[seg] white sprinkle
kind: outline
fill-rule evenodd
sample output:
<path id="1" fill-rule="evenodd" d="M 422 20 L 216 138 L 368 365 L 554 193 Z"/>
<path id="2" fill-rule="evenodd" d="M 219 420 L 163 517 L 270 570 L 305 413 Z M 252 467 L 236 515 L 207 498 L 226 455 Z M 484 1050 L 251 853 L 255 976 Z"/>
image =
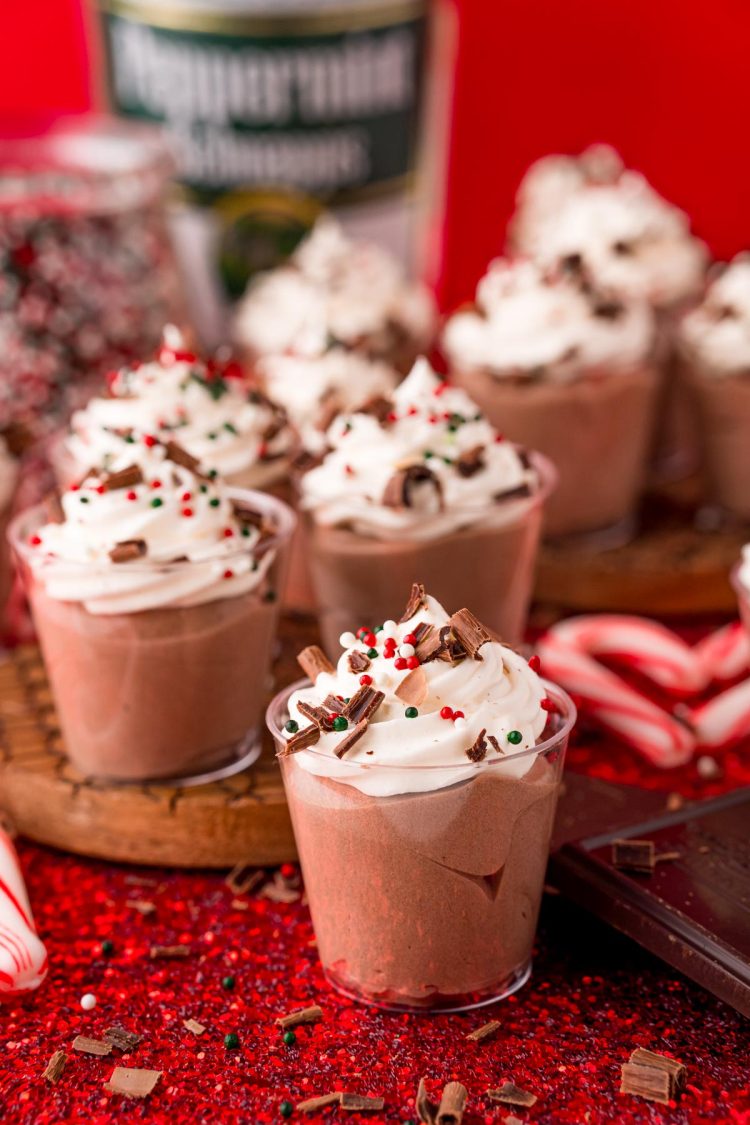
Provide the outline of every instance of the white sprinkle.
<path id="1" fill-rule="evenodd" d="M 342 648 L 347 649 L 352 648 L 358 641 L 353 632 L 343 632 L 339 638 L 339 642 Z"/>
<path id="2" fill-rule="evenodd" d="M 466 718 L 456 718 L 453 723 L 454 728 L 460 730 L 466 729 L 468 725 Z"/>
<path id="3" fill-rule="evenodd" d="M 708 780 L 715 779 L 722 776 L 722 770 L 720 766 L 714 758 L 708 755 L 701 755 L 696 762 L 696 768 L 699 775 L 702 779 Z"/>
<path id="4" fill-rule="evenodd" d="M 388 620 L 384 622 L 381 634 L 382 638 L 392 637 L 396 636 L 398 627 L 395 621 L 391 620 Z"/>
<path id="5" fill-rule="evenodd" d="M 401 657 L 407 658 L 415 654 L 415 647 L 411 644 L 406 643 L 399 645 L 398 652 Z"/>
<path id="6" fill-rule="evenodd" d="M 97 1001 L 95 995 L 92 993 L 85 993 L 80 1000 L 80 1005 L 83 1010 L 88 1011 L 92 1010 L 96 1005 Z"/>

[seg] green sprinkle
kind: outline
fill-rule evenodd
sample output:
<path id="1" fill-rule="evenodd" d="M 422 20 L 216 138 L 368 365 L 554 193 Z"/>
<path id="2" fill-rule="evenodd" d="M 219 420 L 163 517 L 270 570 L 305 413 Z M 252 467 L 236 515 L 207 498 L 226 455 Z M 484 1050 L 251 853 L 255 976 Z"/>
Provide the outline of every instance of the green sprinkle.
<path id="1" fill-rule="evenodd" d="M 224 423 L 224 429 L 228 432 L 236 436 L 238 432 L 236 428 L 230 421 Z"/>
<path id="2" fill-rule="evenodd" d="M 289 1030 L 284 1033 L 283 1037 L 283 1041 L 285 1045 L 289 1046 L 293 1046 L 296 1042 L 296 1036 L 293 1031 Z"/>
<path id="3" fill-rule="evenodd" d="M 84 504 L 88 504 L 89 502 L 89 498 L 82 496 L 80 498 L 80 503 Z"/>
<path id="4" fill-rule="evenodd" d="M 293 1104 L 289 1100 L 285 1100 L 281 1102 L 279 1107 L 279 1111 L 282 1117 L 287 1118 L 291 1116 L 294 1110 Z"/>
<path id="5" fill-rule="evenodd" d="M 423 458 L 427 460 L 431 459 L 435 456 L 434 452 L 430 450 L 425 450 L 423 454 Z"/>
<path id="6" fill-rule="evenodd" d="M 206 435 L 209 440 L 213 441 L 217 440 L 218 434 L 215 432 L 210 432 Z"/>
<path id="7" fill-rule="evenodd" d="M 299 725 L 296 720 L 290 719 L 285 724 L 285 729 L 288 733 L 293 734 L 297 733 L 299 729 Z"/>
<path id="8" fill-rule="evenodd" d="M 239 1037 L 236 1033 L 232 1032 L 224 1036 L 224 1045 L 226 1049 L 233 1050 L 239 1048 Z"/>
<path id="9" fill-rule="evenodd" d="M 445 464 L 449 466 L 453 464 L 453 460 L 451 458 L 447 457 L 443 457 L 442 459 Z"/>
<path id="10" fill-rule="evenodd" d="M 450 422 L 447 427 L 448 432 L 453 433 L 457 432 L 458 428 L 458 423 Z"/>
<path id="11" fill-rule="evenodd" d="M 104 956 L 110 956 L 114 951 L 114 943 L 111 939 L 106 939 L 101 942 L 101 951 Z"/>
<path id="12" fill-rule="evenodd" d="M 209 500 L 209 505 L 214 508 L 220 507 L 220 498 L 214 497 Z"/>
<path id="13" fill-rule="evenodd" d="M 249 537 L 251 533 L 249 527 L 243 527 L 241 530 L 241 536 L 246 538 Z M 257 569 L 256 565 L 253 569 Z"/>
<path id="14" fill-rule="evenodd" d="M 161 498 L 157 497 L 150 500 L 150 506 L 153 508 L 158 508 L 162 506 L 163 502 Z"/>
<path id="15" fill-rule="evenodd" d="M 512 744 L 516 745 L 521 743 L 523 736 L 521 732 L 517 730 L 510 730 L 507 735 L 507 740 Z"/>
<path id="16" fill-rule="evenodd" d="M 235 977 L 231 975 L 228 975 L 221 979 L 221 986 L 224 990 L 231 991 L 235 986 Z"/>
<path id="17" fill-rule="evenodd" d="M 129 444 L 134 444 L 135 440 L 134 436 L 132 434 L 128 434 L 124 436 L 124 441 Z"/>
<path id="18" fill-rule="evenodd" d="M 344 731 L 348 729 L 348 722 L 346 718 L 342 715 L 335 717 L 333 723 L 333 727 L 334 731 L 340 732 Z"/>
<path id="19" fill-rule="evenodd" d="M 199 489 L 201 493 L 205 494 L 208 490 L 207 485 L 203 484 L 201 484 Z"/>
<path id="20" fill-rule="evenodd" d="M 373 630 L 374 633 L 377 634 L 383 631 L 383 626 L 381 625 L 377 625 Z"/>
<path id="21" fill-rule="evenodd" d="M 405 709 L 405 717 L 410 719 L 418 717 L 418 708 L 410 706 Z"/>
<path id="22" fill-rule="evenodd" d="M 276 601 L 277 595 L 274 590 L 268 590 L 263 596 L 263 600 L 267 603 L 272 603 Z M 257 569 L 257 561 L 256 565 L 253 569 Z"/>
<path id="23" fill-rule="evenodd" d="M 213 480 L 218 476 L 218 471 L 215 469 L 210 469 L 207 474 L 210 479 Z"/>
<path id="24" fill-rule="evenodd" d="M 368 650 L 367 655 L 370 659 L 374 659 L 378 657 L 379 654 L 377 649 L 372 648 Z"/>

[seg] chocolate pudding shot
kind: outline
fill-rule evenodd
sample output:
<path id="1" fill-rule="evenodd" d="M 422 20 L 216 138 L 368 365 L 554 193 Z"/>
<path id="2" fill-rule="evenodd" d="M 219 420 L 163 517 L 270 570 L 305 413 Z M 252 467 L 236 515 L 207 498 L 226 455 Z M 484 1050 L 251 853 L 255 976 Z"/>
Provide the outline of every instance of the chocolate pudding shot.
<path id="1" fill-rule="evenodd" d="M 267 714 L 281 766 L 322 965 L 331 984 L 354 998 L 389 1009 L 456 1010 L 488 1003 L 515 992 L 527 979 L 565 750 L 576 712 L 565 693 L 545 683 L 520 654 L 493 640 L 488 629 L 466 608 L 449 615 L 416 584 L 401 619 L 363 628 L 341 639 L 346 649 L 335 667 L 318 647 L 305 649 L 297 659 L 309 678 L 276 697 Z"/>
<path id="2" fill-rule="evenodd" d="M 394 597 L 407 597 L 415 573 L 421 574 L 439 599 L 451 605 L 470 599 L 486 623 L 497 635 L 513 643 L 521 639 L 530 595 L 544 502 L 555 481 L 554 470 L 545 459 L 503 440 L 464 391 L 440 380 L 423 358 L 391 396 L 369 400 L 353 413 L 339 415 L 327 430 L 328 452 L 299 479 L 300 504 L 310 548 L 310 566 L 324 644 L 331 650 L 352 621 L 381 621 L 387 616 Z"/>
<path id="3" fill-rule="evenodd" d="M 708 498 L 730 516 L 742 520 L 750 519 L 750 301 L 750 254 L 740 254 L 729 264 L 715 269 L 702 303 L 683 318 L 680 328 L 679 346 L 684 375 L 693 395 L 699 419 L 699 432 Z"/>
<path id="4" fill-rule="evenodd" d="M 511 439 L 548 456 L 559 472 L 559 485 L 546 508 L 544 530 L 548 538 L 586 533 L 592 545 L 610 546 L 632 535 L 636 507 L 646 471 L 658 386 L 653 360 L 654 328 L 652 313 L 644 301 L 615 299 L 559 269 L 546 270 L 531 261 L 493 261 L 478 286 L 475 306 L 454 313 L 444 329 L 443 346 L 450 364 L 450 378 L 465 390 L 492 422 Z"/>
<path id="5" fill-rule="evenodd" d="M 106 468 L 127 458 L 133 432 L 151 434 L 163 441 L 174 439 L 206 468 L 216 470 L 227 484 L 241 488 L 272 489 L 288 479 L 290 461 L 297 449 L 297 439 L 283 409 L 247 380 L 240 364 L 232 360 L 205 360 L 188 349 L 176 329 L 166 329 L 164 343 L 152 361 L 123 368 L 109 375 L 107 393 L 91 398 L 85 407 L 72 415 L 69 432 L 56 444 L 52 459 L 63 487 L 80 478 L 92 465 Z"/>
<path id="6" fill-rule="evenodd" d="M 90 471 L 63 494 L 50 520 L 49 504 L 20 514 L 11 526 L 11 538 L 22 571 L 69 758 L 84 775 L 131 781 L 203 775 L 248 761 L 258 743 L 258 733 L 294 515 L 283 503 L 263 493 L 228 488 L 176 443 L 133 433 L 132 460 L 123 467 Z"/>
<path id="7" fill-rule="evenodd" d="M 578 156 L 549 155 L 533 164 L 520 184 L 510 238 L 512 251 L 535 259 L 545 267 L 562 268 L 583 277 L 620 300 L 645 299 L 655 313 L 657 328 L 657 355 L 660 378 L 660 402 L 652 465 L 662 479 L 681 477 L 696 467 L 698 451 L 694 423 L 676 359 L 675 336 L 680 313 L 701 295 L 709 256 L 706 245 L 691 233 L 689 216 L 662 197 L 641 173 L 626 168 L 618 153 L 609 146 L 595 145 Z"/>

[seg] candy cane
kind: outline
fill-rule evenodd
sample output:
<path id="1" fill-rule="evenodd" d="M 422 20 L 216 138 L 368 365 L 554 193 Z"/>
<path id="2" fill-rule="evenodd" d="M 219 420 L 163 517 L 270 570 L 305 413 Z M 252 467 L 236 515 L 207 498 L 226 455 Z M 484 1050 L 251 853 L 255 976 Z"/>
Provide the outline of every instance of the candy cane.
<path id="1" fill-rule="evenodd" d="M 37 936 L 26 890 L 15 850 L 7 833 L 0 829 L 0 998 L 34 990 L 42 983 L 47 971 L 47 954 L 44 946 Z"/>
<path id="2" fill-rule="evenodd" d="M 562 686 L 578 699 L 581 709 L 656 765 L 666 769 L 681 765 L 692 757 L 696 747 L 695 736 L 687 726 L 636 691 L 586 653 L 578 650 L 571 644 L 571 632 L 566 630 L 560 638 L 561 627 L 556 627 L 542 638 L 537 648 L 545 675 Z"/>
<path id="3" fill-rule="evenodd" d="M 694 709 L 690 713 L 690 720 L 701 748 L 717 750 L 736 743 L 750 736 L 750 680 L 745 680 Z"/>
<path id="4" fill-rule="evenodd" d="M 696 658 L 703 667 L 707 682 L 732 680 L 745 673 L 750 665 L 750 637 L 744 625 L 738 620 L 717 630 L 695 645 L 693 651 Z"/>

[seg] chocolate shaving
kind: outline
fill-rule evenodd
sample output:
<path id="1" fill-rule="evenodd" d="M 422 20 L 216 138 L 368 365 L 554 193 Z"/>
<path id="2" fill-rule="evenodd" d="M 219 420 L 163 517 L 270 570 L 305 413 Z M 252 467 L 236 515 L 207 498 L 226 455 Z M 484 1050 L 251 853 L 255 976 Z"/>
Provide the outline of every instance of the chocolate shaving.
<path id="1" fill-rule="evenodd" d="M 438 655 L 438 659 L 448 662 L 455 662 L 463 659 L 467 656 L 467 652 L 453 631 L 451 624 L 441 627 L 440 632 L 442 647 Z"/>
<path id="2" fill-rule="evenodd" d="M 319 1022 L 323 1017 L 323 1011 L 321 1007 L 317 1005 L 313 1005 L 302 1009 L 297 1009 L 283 1016 L 276 1018 L 275 1024 L 284 1030 L 292 1029 L 298 1026 Z"/>
<path id="3" fill-rule="evenodd" d="M 153 902 L 146 900 L 135 899 L 126 901 L 126 906 L 136 910 L 143 916 L 148 916 L 156 912 L 156 906 Z"/>
<path id="4" fill-rule="evenodd" d="M 625 1085 L 638 1085 L 643 1089 L 647 1088 L 651 1091 L 661 1092 L 664 1088 L 663 1080 L 657 1079 L 655 1074 L 646 1074 L 645 1071 L 655 1071 L 667 1076 L 667 1102 L 675 1099 L 682 1091 L 686 1083 L 687 1075 L 686 1067 L 678 1060 L 639 1047 L 633 1050 L 628 1063 L 621 1066 L 622 1080 L 621 1092 L 632 1093 L 655 1100 L 661 1100 L 652 1093 L 643 1093 L 634 1089 L 624 1089 Z"/>
<path id="5" fill-rule="evenodd" d="M 621 1065 L 621 1078 L 620 1093 L 629 1094 L 637 1096 L 666 1105 L 672 1100 L 673 1092 L 673 1085 L 669 1072 L 659 1067 L 655 1067 L 629 1062 Z"/>
<path id="6" fill-rule="evenodd" d="M 97 1056 L 106 1056 L 110 1054 L 112 1050 L 112 1044 L 104 1041 L 80 1035 L 73 1040 L 72 1049 L 79 1052 Z"/>
<path id="7" fill-rule="evenodd" d="M 422 668 L 418 667 L 409 672 L 396 689 L 395 694 L 401 701 L 410 706 L 420 707 L 428 694 L 428 685 L 426 676 Z"/>
<path id="8" fill-rule="evenodd" d="M 394 508 L 413 508 L 414 489 L 420 485 L 429 484 L 433 489 L 438 501 L 438 507 L 442 510 L 443 502 L 442 484 L 438 478 L 427 465 L 419 463 L 399 470 L 393 474 L 387 483 L 382 498 L 383 505 Z"/>
<path id="9" fill-rule="evenodd" d="M 118 1067 L 114 1071 L 108 1082 L 104 1083 L 104 1088 L 113 1093 L 129 1097 L 144 1098 L 152 1092 L 161 1078 L 163 1072 L 155 1070 Z"/>
<path id="10" fill-rule="evenodd" d="M 147 547 L 145 540 L 141 539 L 136 539 L 118 542 L 109 552 L 109 558 L 114 563 L 124 563 L 138 559 L 146 555 Z"/>
<path id="11" fill-rule="evenodd" d="M 460 1125 L 462 1120 L 468 1096 L 466 1088 L 461 1083 L 453 1081 L 445 1086 L 441 1100 L 437 1110 L 436 1119 L 436 1125 Z"/>
<path id="12" fill-rule="evenodd" d="M 264 884 L 259 893 L 259 896 L 273 902 L 286 904 L 299 901 L 301 896 L 301 891 L 299 885 L 293 886 L 281 876 L 280 872 L 277 871 L 271 880 Z"/>
<path id="13" fill-rule="evenodd" d="M 646 874 L 652 874 L 655 864 L 655 850 L 653 840 L 637 840 L 619 839 L 612 842 L 612 864 L 620 870 L 631 871 Z"/>
<path id="14" fill-rule="evenodd" d="M 484 727 L 479 733 L 474 743 L 465 752 L 470 761 L 477 763 L 483 761 L 486 755 L 488 747 L 486 736 L 486 730 Z"/>
<path id="15" fill-rule="evenodd" d="M 484 453 L 485 449 L 485 445 L 477 445 L 461 454 L 455 461 L 455 466 L 461 477 L 470 478 L 485 467 Z"/>
<path id="16" fill-rule="evenodd" d="M 467 1041 L 471 1041 L 480 1042 L 496 1034 L 501 1029 L 501 1023 L 497 1020 L 491 1020 L 482 1026 L 474 1030 L 465 1036 Z"/>
<path id="17" fill-rule="evenodd" d="M 312 645 L 303 649 L 297 656 L 297 662 L 303 671 L 313 683 L 319 674 L 324 673 L 331 674 L 335 672 L 334 666 L 319 646 Z"/>
<path id="18" fill-rule="evenodd" d="M 527 483 L 523 483 L 519 485 L 501 492 L 493 494 L 493 500 L 497 502 L 501 502 L 513 499 L 525 498 L 532 494 L 531 486 Z"/>
<path id="19" fill-rule="evenodd" d="M 399 621 L 400 624 L 404 623 L 409 620 L 425 605 L 426 593 L 424 585 L 420 583 L 413 583 L 411 590 L 405 609 Z"/>
<path id="20" fill-rule="evenodd" d="M 286 743 L 282 750 L 279 752 L 280 756 L 284 756 L 295 753 L 308 748 L 314 745 L 319 741 L 320 735 L 320 728 L 315 724 L 304 728 L 292 736 Z"/>
<path id="21" fill-rule="evenodd" d="M 385 696 L 383 692 L 376 689 L 369 685 L 363 685 L 344 707 L 341 713 L 354 725 L 358 724 L 365 719 L 370 719 L 384 701 Z"/>
<path id="22" fill-rule="evenodd" d="M 370 666 L 371 662 L 370 658 L 365 654 L 356 649 L 348 654 L 348 662 L 349 670 L 354 674 L 366 672 Z"/>
<path id="23" fill-rule="evenodd" d="M 206 1030 L 205 1026 L 194 1019 L 191 1018 L 183 1021 L 183 1027 L 194 1035 L 199 1036 L 203 1034 Z"/>
<path id="24" fill-rule="evenodd" d="M 458 640 L 469 656 L 476 660 L 483 660 L 479 652 L 480 648 L 491 641 L 491 635 L 476 617 L 467 609 L 463 608 L 452 615 L 449 622 L 453 634 Z"/>
<path id="25" fill-rule="evenodd" d="M 609 320 L 615 320 L 620 318 L 624 312 L 624 307 L 621 302 L 614 300 L 600 300 L 593 305 L 592 310 L 594 316 Z"/>
<path id="26" fill-rule="evenodd" d="M 51 1084 L 56 1085 L 63 1073 L 66 1065 L 68 1057 L 64 1050 L 57 1050 L 52 1054 L 42 1075 L 42 1078 Z"/>
<path id="27" fill-rule="evenodd" d="M 332 730 L 332 721 L 327 711 L 322 707 L 302 701 L 297 704 L 298 711 L 314 723 L 319 729 L 328 731 Z"/>
<path id="28" fill-rule="evenodd" d="M 505 1082 L 501 1088 L 487 1090 L 487 1095 L 491 1100 L 511 1105 L 529 1108 L 535 1104 L 538 1100 L 536 1096 L 530 1092 L 522 1089 L 511 1082 Z"/>
<path id="29" fill-rule="evenodd" d="M 421 665 L 438 658 L 445 650 L 445 640 L 440 630 L 436 626 L 428 625 L 418 638 L 415 648 L 415 653 Z M 425 623 L 420 623 L 418 629 Z"/>
<path id="30" fill-rule="evenodd" d="M 436 1117 L 438 1109 L 438 1105 L 432 1101 L 427 1094 L 425 1082 L 425 1078 L 421 1078 L 419 1084 L 416 1099 L 415 1106 L 419 1120 L 424 1125 L 435 1125 Z"/>
<path id="31" fill-rule="evenodd" d="M 174 945 L 153 945 L 150 949 L 150 957 L 152 960 L 159 959 L 183 959 L 189 957 L 191 953 L 191 947 L 185 944 L 176 944 Z"/>
<path id="32" fill-rule="evenodd" d="M 362 737 L 365 733 L 369 724 L 367 718 L 363 718 L 358 724 L 350 729 L 340 743 L 334 748 L 334 752 L 339 759 L 343 757 Z"/>
<path id="33" fill-rule="evenodd" d="M 340 1104 L 342 1096 L 341 1092 L 335 1092 L 327 1094 L 315 1096 L 307 1099 L 299 1103 L 295 1106 L 295 1111 L 301 1113 L 311 1113 L 334 1104 Z"/>
<path id="34" fill-rule="evenodd" d="M 388 399 L 383 396 L 375 395 L 367 400 L 363 404 L 356 408 L 355 413 L 369 415 L 375 417 L 380 424 L 384 425 L 388 420 L 393 411 L 393 403 Z"/>
<path id="35" fill-rule="evenodd" d="M 193 456 L 178 443 L 174 440 L 170 440 L 165 444 L 166 457 L 174 463 L 198 475 L 203 475 L 199 472 L 200 466 L 200 461 Z"/>
<path id="36" fill-rule="evenodd" d="M 108 474 L 102 479 L 102 486 L 105 491 L 114 491 L 126 488 L 131 488 L 143 482 L 143 476 L 140 466 L 133 464 L 121 470 Z"/>
<path id="37" fill-rule="evenodd" d="M 500 755 L 504 753 L 497 739 L 494 735 L 487 735 L 487 739 L 495 751 Z"/>
<path id="38" fill-rule="evenodd" d="M 120 1050 L 124 1052 L 132 1050 L 142 1041 L 143 1036 L 137 1033 L 129 1031 L 116 1024 L 104 1032 L 104 1039 Z"/>
<path id="39" fill-rule="evenodd" d="M 229 873 L 225 879 L 225 883 L 235 895 L 246 894 L 257 886 L 264 879 L 264 872 L 256 867 L 241 860 Z"/>
<path id="40" fill-rule="evenodd" d="M 341 1109 L 347 1112 L 377 1112 L 383 1110 L 385 1102 L 383 1097 L 371 1097 L 345 1092 L 340 1095 L 340 1105 Z"/>
<path id="41" fill-rule="evenodd" d="M 342 710 L 345 705 L 343 700 L 337 696 L 330 694 L 326 696 L 321 705 L 325 710 L 337 715 L 341 714 Z"/>

